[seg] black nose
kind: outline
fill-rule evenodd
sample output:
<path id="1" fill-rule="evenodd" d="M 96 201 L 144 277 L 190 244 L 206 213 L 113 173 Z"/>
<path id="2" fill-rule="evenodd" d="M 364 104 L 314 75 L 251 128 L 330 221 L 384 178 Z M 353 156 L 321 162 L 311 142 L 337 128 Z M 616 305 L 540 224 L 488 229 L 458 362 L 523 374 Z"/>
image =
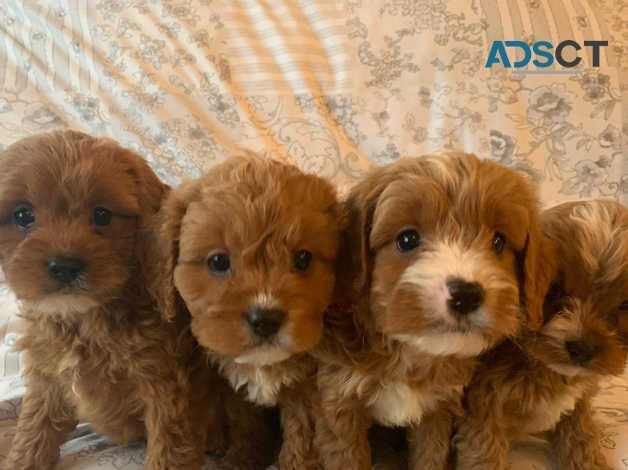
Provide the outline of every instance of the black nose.
<path id="1" fill-rule="evenodd" d="M 84 261 L 80 259 L 61 256 L 56 256 L 48 261 L 47 266 L 47 270 L 50 276 L 61 283 L 67 284 L 75 280 L 84 269 L 85 265 Z"/>
<path id="2" fill-rule="evenodd" d="M 450 310 L 458 314 L 465 315 L 474 311 L 480 307 L 484 300 L 484 291 L 480 284 L 473 282 L 467 282 L 461 279 L 455 278 L 447 281 L 447 286 L 450 296 L 447 303 Z"/>
<path id="3" fill-rule="evenodd" d="M 582 341 L 565 341 L 565 347 L 572 361 L 580 366 L 584 366 L 591 361 L 596 354 L 596 352 L 594 348 Z"/>
<path id="4" fill-rule="evenodd" d="M 247 313 L 247 321 L 254 333 L 258 336 L 267 338 L 277 333 L 286 314 L 282 310 L 276 309 L 252 308 Z"/>

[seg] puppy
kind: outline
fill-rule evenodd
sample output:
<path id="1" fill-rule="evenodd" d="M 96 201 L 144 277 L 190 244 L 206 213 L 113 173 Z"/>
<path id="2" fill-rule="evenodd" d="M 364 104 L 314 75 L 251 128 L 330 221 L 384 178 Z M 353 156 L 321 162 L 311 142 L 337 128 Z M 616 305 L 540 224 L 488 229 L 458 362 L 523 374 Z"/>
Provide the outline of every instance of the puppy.
<path id="1" fill-rule="evenodd" d="M 66 131 L 28 137 L 8 147 L 0 156 L 0 260 L 8 284 L 20 301 L 25 331 L 16 348 L 24 353 L 26 390 L 12 447 L 4 464 L 6 469 L 52 469 L 59 456 L 59 446 L 80 419 L 91 422 L 94 430 L 122 444 L 145 436 L 148 441 L 146 467 L 152 469 L 178 469 L 201 468 L 204 442 L 211 413 L 200 413 L 193 404 L 210 400 L 206 393 L 212 380 L 206 368 L 193 363 L 194 340 L 178 322 L 163 323 L 143 286 L 145 274 L 142 268 L 149 256 L 145 249 L 146 228 L 168 190 L 141 157 L 107 139 L 98 139 L 78 132 Z"/>
<path id="2" fill-rule="evenodd" d="M 591 399 L 601 378 L 621 374 L 625 366 L 628 342 L 628 210 L 617 202 L 601 200 L 563 204 L 542 213 L 543 231 L 556 255 L 548 254 L 548 259 L 554 258 L 553 283 L 545 302 L 545 322 L 538 332 L 527 334 L 517 342 L 507 342 L 486 357 L 469 387 L 466 399 L 466 414 L 455 438 L 458 464 L 460 469 L 506 469 L 508 465 L 508 451 L 513 441 L 528 434 L 549 431 L 549 437 L 559 468 L 567 470 L 610 469 L 601 453 L 596 427 L 592 418 Z"/>
<path id="3" fill-rule="evenodd" d="M 318 458 L 312 446 L 314 427 L 313 421 L 315 362 L 307 353 L 318 343 L 322 333 L 323 313 L 331 298 L 335 280 L 334 264 L 338 241 L 337 203 L 334 190 L 328 182 L 316 176 L 304 174 L 293 166 L 249 156 L 233 158 L 211 170 L 199 180 L 191 182 L 172 193 L 164 205 L 161 237 L 164 243 L 161 253 L 169 253 L 162 263 L 163 280 L 156 290 L 162 295 L 163 310 L 175 312 L 179 295 L 191 313 L 191 330 L 213 361 L 236 390 L 241 390 L 251 402 L 265 406 L 279 405 L 283 432 L 283 443 L 279 457 L 281 470 L 318 468 Z"/>
<path id="4" fill-rule="evenodd" d="M 453 153 L 406 159 L 372 171 L 351 190 L 345 206 L 337 298 L 327 314 L 326 334 L 315 356 L 321 361 L 318 372 L 322 417 L 317 423 L 316 441 L 327 469 L 370 469 L 371 461 L 367 432 L 373 423 L 406 428 L 411 469 L 444 469 L 448 455 L 453 416 L 460 412 L 462 390 L 471 378 L 477 356 L 506 337 L 516 335 L 523 324 L 537 325 L 541 316 L 537 277 L 539 228 L 536 197 L 529 184 L 515 172 L 469 154 Z"/>

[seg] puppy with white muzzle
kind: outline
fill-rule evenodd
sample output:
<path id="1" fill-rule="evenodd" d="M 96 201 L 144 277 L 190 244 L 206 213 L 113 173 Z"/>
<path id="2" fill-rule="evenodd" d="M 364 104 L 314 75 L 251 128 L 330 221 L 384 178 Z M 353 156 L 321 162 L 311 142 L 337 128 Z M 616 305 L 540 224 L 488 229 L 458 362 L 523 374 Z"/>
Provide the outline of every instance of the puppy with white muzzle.
<path id="1" fill-rule="evenodd" d="M 463 388 L 471 378 L 478 355 L 505 338 L 517 334 L 524 324 L 534 325 L 540 321 L 542 300 L 536 292 L 541 288 L 536 279 L 540 231 L 537 214 L 538 201 L 528 182 L 511 170 L 467 154 L 453 153 L 404 160 L 374 170 L 353 188 L 345 204 L 338 288 L 335 302 L 328 312 L 324 339 L 315 355 L 321 362 L 318 375 L 323 417 L 317 423 L 317 441 L 326 469 L 369 469 L 371 464 L 367 432 L 373 423 L 406 428 L 410 451 L 410 469 L 443 469 L 447 463 L 453 416 L 459 412 Z"/>

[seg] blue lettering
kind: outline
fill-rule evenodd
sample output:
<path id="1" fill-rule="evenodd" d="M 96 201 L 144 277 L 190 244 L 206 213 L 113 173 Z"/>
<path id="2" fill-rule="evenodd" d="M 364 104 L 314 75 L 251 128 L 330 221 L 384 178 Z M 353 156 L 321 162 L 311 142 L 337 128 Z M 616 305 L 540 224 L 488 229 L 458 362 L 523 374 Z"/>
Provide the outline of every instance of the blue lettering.
<path id="1" fill-rule="evenodd" d="M 539 57 L 542 57 L 548 59 L 545 61 L 541 61 L 537 59 L 533 60 L 533 64 L 538 67 L 548 67 L 552 65 L 554 61 L 554 56 L 549 50 L 553 49 L 553 45 L 546 41 L 539 41 L 534 44 L 533 49 L 534 53 Z M 548 50 L 541 49 L 542 46 L 548 49 Z"/>
<path id="2" fill-rule="evenodd" d="M 511 66 L 506 50 L 502 41 L 494 41 L 492 46 L 486 63 L 485 68 L 490 68 L 494 64 L 503 63 L 504 67 L 510 68 Z M 501 61 L 500 59 L 498 56 L 501 56 Z"/>
<path id="3" fill-rule="evenodd" d="M 510 47 L 518 47 L 524 51 L 524 58 L 520 61 L 516 61 L 514 64 L 515 68 L 525 67 L 529 62 L 531 58 L 531 52 L 530 48 L 528 44 L 522 41 L 506 41 L 505 44 Z"/>

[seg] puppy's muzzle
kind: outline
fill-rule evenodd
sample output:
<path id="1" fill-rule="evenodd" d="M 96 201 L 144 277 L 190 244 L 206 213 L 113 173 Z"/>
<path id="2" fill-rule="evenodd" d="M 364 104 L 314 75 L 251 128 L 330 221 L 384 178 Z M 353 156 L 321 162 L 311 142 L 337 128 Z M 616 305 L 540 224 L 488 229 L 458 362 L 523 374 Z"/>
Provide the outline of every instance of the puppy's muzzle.
<path id="1" fill-rule="evenodd" d="M 466 315 L 475 311 L 484 303 L 484 291 L 481 285 L 476 282 L 468 282 L 459 278 L 452 278 L 447 281 L 447 287 L 450 297 L 447 301 L 447 305 L 451 312 L 461 315 Z"/>
<path id="2" fill-rule="evenodd" d="M 571 360 L 575 363 L 581 366 L 585 366 L 595 357 L 596 353 L 595 349 L 589 345 L 582 341 L 566 341 L 565 346 Z"/>
<path id="3" fill-rule="evenodd" d="M 85 270 L 85 263 L 82 259 L 63 256 L 55 256 L 48 261 L 46 268 L 49 275 L 55 280 L 63 284 L 68 284 L 76 280 L 80 274 Z"/>
<path id="4" fill-rule="evenodd" d="M 246 320 L 254 334 L 263 338 L 268 338 L 276 334 L 279 330 L 285 317 L 285 312 L 279 309 L 254 307 L 247 311 Z"/>

